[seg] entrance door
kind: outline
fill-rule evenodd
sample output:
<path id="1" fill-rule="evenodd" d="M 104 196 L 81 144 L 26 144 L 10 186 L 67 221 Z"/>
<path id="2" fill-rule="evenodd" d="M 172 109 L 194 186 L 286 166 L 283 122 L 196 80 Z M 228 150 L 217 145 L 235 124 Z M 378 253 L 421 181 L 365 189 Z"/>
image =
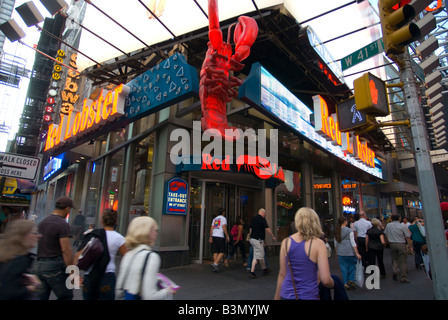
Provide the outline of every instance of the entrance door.
<path id="1" fill-rule="evenodd" d="M 247 226 L 251 219 L 259 208 L 255 208 L 256 201 L 255 197 L 259 196 L 258 191 L 251 189 L 243 188 L 230 184 L 218 182 L 209 182 L 205 183 L 192 179 L 190 202 L 189 236 L 190 258 L 195 261 L 201 262 L 204 259 L 211 260 L 213 256 L 212 246 L 209 242 L 211 222 L 216 217 L 218 209 L 223 208 L 226 210 L 226 216 L 228 223 L 228 232 L 235 221 L 238 216 L 242 216 Z M 203 192 L 202 188 L 205 184 L 205 191 Z M 201 224 L 202 213 L 203 215 L 203 223 Z M 204 199 L 201 198 L 203 193 Z M 202 257 L 200 256 L 202 250 Z M 205 209 L 202 208 L 203 204 Z"/>
<path id="2" fill-rule="evenodd" d="M 229 226 L 231 222 L 235 220 L 235 213 L 237 209 L 235 206 L 235 186 L 230 184 L 220 183 L 216 183 L 207 183 L 206 188 L 206 205 L 204 227 L 204 258 L 208 259 L 212 259 L 213 255 L 212 246 L 209 241 L 211 222 L 217 215 L 217 210 L 224 207 L 226 214 L 226 218 L 228 222 L 228 231 L 230 232 Z"/>
<path id="3" fill-rule="evenodd" d="M 253 190 L 249 189 L 245 189 L 239 188 L 238 193 L 238 215 L 242 217 L 244 221 L 245 225 L 245 232 L 249 231 L 248 230 L 248 226 L 253 216 L 257 213 L 259 208 L 255 208 L 256 199 L 255 199 L 257 192 Z"/>

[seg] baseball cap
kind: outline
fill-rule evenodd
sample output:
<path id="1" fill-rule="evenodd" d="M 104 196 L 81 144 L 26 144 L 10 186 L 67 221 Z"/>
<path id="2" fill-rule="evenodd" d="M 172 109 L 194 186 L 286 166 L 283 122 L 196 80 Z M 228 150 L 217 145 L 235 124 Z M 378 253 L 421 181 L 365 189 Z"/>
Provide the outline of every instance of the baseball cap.
<path id="1" fill-rule="evenodd" d="M 62 207 L 64 208 L 69 207 L 75 209 L 77 208 L 73 205 L 73 200 L 68 197 L 64 196 L 62 196 L 56 200 L 56 206 L 58 207 Z"/>
<path id="2" fill-rule="evenodd" d="M 440 202 L 441 210 L 444 211 L 448 211 L 448 202 L 442 202 L 441 204 Z"/>

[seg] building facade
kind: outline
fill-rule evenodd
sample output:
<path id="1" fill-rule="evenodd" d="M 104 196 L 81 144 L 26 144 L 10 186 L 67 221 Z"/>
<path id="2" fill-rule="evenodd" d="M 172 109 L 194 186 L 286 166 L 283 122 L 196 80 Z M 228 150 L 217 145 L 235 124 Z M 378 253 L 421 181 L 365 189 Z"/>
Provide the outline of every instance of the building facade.
<path id="1" fill-rule="evenodd" d="M 393 161 L 381 147 L 385 138 L 381 131 L 360 136 L 339 131 L 335 105 L 352 94 L 330 56 L 311 28 L 301 28 L 289 13 L 278 7 L 249 13 L 259 24 L 260 32 L 243 69 L 236 75 L 244 81 L 239 90 L 239 96 L 225 104 L 228 123 L 240 131 L 241 138 L 230 141 L 201 130 L 200 120 L 203 116 L 199 94 L 199 76 L 209 36 L 200 29 L 187 39 L 180 39 L 174 44 L 169 41 L 158 44 L 161 50 L 150 49 L 145 57 L 158 56 L 124 79 L 99 82 L 98 66 L 81 75 L 75 73 L 77 53 L 63 46 L 58 52 L 59 58 L 74 69 L 53 68 L 52 97 L 47 124 L 40 147 L 43 164 L 32 208 L 41 219 L 52 211 L 55 200 L 63 194 L 72 197 L 88 223 L 99 226 L 102 212 L 109 207 L 117 210 L 119 215 L 118 232 L 125 234 L 130 221 L 140 215 L 150 215 L 158 221 L 160 230 L 157 248 L 163 259 L 164 267 L 200 262 L 213 256 L 208 240 L 211 221 L 219 208 L 225 208 L 230 226 L 241 216 L 247 224 L 260 208 L 266 209 L 268 223 L 279 241 L 287 237 L 296 211 L 303 206 L 312 207 L 319 214 L 326 237 L 332 241 L 336 217 L 364 211 L 371 217 L 384 217 L 396 210 L 392 193 L 380 193 L 380 185 L 385 182 L 394 170 L 389 161 Z M 270 247 L 277 251 L 280 243 L 267 238 Z M 222 24 L 233 23 L 235 18 Z M 68 220 L 73 222 L 75 213 Z"/>

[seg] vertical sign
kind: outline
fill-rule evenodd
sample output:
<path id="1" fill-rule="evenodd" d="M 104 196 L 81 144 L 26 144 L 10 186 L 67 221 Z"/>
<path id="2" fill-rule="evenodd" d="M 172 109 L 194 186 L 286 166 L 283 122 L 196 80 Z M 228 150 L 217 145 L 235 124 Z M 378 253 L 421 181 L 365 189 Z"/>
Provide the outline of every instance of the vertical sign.
<path id="1" fill-rule="evenodd" d="M 178 178 L 173 178 L 168 181 L 166 186 L 165 207 L 165 214 L 183 215 L 187 215 L 187 206 L 188 200 L 187 202 L 188 190 L 188 183 L 184 179 Z"/>

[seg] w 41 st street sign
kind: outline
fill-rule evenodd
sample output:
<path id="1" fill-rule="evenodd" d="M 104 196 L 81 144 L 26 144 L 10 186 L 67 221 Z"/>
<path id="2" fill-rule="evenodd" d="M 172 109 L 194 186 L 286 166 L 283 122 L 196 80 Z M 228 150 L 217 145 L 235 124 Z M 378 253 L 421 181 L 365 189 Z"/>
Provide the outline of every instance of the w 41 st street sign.
<path id="1" fill-rule="evenodd" d="M 10 153 L 0 153 L 0 176 L 18 178 L 30 180 L 34 180 L 36 177 L 37 170 L 39 166 L 40 160 L 39 158 L 26 156 Z"/>
<path id="2" fill-rule="evenodd" d="M 343 71 L 360 63 L 384 51 L 384 47 L 382 39 L 379 39 L 360 49 L 341 59 L 341 66 Z"/>

